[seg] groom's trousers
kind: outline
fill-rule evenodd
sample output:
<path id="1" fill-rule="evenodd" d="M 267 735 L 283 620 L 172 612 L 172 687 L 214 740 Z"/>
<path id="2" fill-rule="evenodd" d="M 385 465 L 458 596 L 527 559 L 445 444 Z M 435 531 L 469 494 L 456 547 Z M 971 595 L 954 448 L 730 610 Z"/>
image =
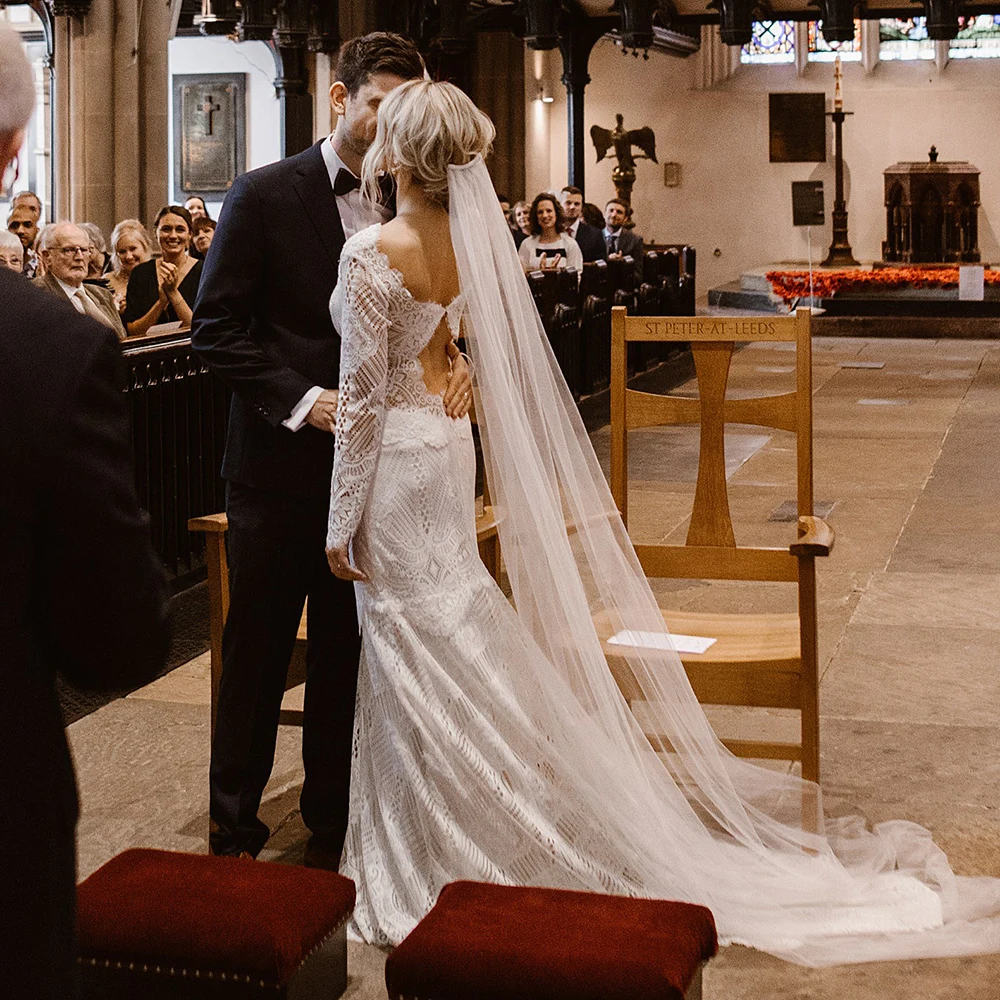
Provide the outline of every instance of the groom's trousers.
<path id="1" fill-rule="evenodd" d="M 303 820 L 322 850 L 339 855 L 347 830 L 353 725 L 360 641 L 353 585 L 333 577 L 325 557 L 328 499 L 293 497 L 230 483 L 227 492 L 230 604 L 223 640 L 223 667 L 210 769 L 212 834 L 211 845 L 214 853 L 257 855 L 268 839 L 269 829 L 256 815 L 273 765 L 281 701 L 304 601 L 309 600 L 307 662 L 302 748 L 305 777 L 300 801 Z"/>

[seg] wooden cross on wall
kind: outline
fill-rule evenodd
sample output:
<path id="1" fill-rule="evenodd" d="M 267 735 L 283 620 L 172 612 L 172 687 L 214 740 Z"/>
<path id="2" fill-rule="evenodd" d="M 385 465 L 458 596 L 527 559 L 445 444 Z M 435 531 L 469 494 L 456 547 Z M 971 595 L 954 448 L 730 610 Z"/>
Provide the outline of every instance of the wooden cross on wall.
<path id="1" fill-rule="evenodd" d="M 214 102 L 214 96 L 209 94 L 204 97 L 203 102 L 198 110 L 206 116 L 206 135 L 214 135 L 214 126 L 213 117 L 215 112 L 221 111 L 221 105 Z"/>

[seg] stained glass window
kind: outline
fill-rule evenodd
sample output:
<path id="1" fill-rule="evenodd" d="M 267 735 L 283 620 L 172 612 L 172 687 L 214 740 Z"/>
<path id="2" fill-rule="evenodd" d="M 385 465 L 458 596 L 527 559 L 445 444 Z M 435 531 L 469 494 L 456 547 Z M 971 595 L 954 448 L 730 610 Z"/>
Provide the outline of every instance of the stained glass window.
<path id="1" fill-rule="evenodd" d="M 807 28 L 808 46 L 808 53 L 807 57 L 809 61 L 827 61 L 832 62 L 839 53 L 843 62 L 854 61 L 860 61 L 862 57 L 861 46 L 861 19 L 854 19 L 854 37 L 851 41 L 843 42 L 827 42 L 822 33 L 822 21 L 810 21 Z"/>
<path id="2" fill-rule="evenodd" d="M 982 15 L 970 17 L 959 17 L 960 30 L 958 36 L 950 42 L 949 57 L 953 59 L 970 58 L 1000 58 L 1000 15 Z"/>
<path id="3" fill-rule="evenodd" d="M 753 23 L 751 41 L 741 49 L 740 58 L 741 63 L 770 64 L 793 63 L 795 59 L 795 27 L 792 21 L 762 21 Z"/>
<path id="4" fill-rule="evenodd" d="M 879 35 L 880 39 L 879 56 L 880 60 L 913 60 L 934 58 L 934 42 L 928 36 L 925 16 L 908 19 L 882 18 L 879 22 Z"/>

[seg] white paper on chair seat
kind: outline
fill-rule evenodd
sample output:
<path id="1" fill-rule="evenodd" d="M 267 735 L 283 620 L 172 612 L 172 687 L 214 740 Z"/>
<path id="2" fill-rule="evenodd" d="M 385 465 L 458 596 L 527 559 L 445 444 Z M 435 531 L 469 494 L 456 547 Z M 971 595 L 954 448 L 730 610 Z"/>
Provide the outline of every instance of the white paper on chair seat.
<path id="1" fill-rule="evenodd" d="M 658 649 L 673 649 L 678 652 L 689 653 L 703 653 L 718 640 L 712 638 L 655 632 L 630 630 L 622 630 L 607 640 L 609 644 Z"/>

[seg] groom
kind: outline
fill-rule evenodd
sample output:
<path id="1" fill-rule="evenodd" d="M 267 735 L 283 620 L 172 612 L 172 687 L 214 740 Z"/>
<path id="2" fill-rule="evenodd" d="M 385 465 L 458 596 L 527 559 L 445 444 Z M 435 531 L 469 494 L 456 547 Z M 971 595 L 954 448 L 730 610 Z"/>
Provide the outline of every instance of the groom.
<path id="1" fill-rule="evenodd" d="M 358 185 L 362 159 L 375 136 L 379 103 L 397 85 L 425 74 L 416 46 L 398 35 L 376 32 L 350 41 L 342 47 L 330 99 L 337 121 L 334 133 L 300 154 L 240 176 L 228 193 L 204 267 L 192 325 L 192 344 L 202 360 L 234 391 L 222 474 L 227 483 L 230 602 L 223 642 L 223 669 L 210 771 L 211 850 L 217 854 L 257 857 L 270 832 L 256 814 L 272 768 L 281 700 L 304 601 L 308 597 L 309 621 L 302 752 L 305 772 L 300 811 L 311 833 L 305 863 L 336 869 L 347 827 L 353 720 L 360 639 L 352 585 L 336 579 L 328 569 L 325 546 L 332 466 L 340 342 L 328 312 L 341 249 L 350 235 L 391 215 L 388 208 L 363 201 Z M 289 230 L 299 234 L 293 249 L 284 237 Z"/>

